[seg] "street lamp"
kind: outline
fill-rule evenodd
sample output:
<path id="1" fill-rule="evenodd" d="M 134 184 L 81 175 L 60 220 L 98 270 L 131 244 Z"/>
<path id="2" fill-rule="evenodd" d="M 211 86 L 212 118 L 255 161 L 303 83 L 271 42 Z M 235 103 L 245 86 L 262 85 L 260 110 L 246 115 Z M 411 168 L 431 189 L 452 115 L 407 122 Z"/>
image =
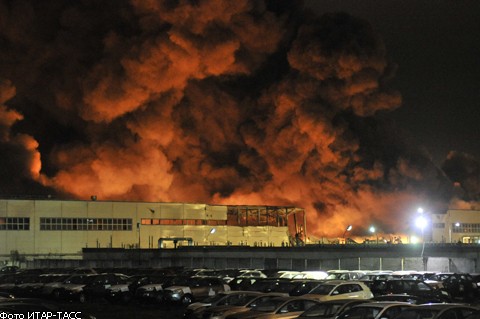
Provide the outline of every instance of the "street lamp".
<path id="1" fill-rule="evenodd" d="M 378 233 L 376 233 L 376 229 L 375 226 L 371 225 L 373 226 L 370 226 L 369 230 L 372 234 L 376 235 L 376 243 L 378 246 Z"/>
<path id="2" fill-rule="evenodd" d="M 352 230 L 352 225 L 348 225 L 345 230 L 343 234 L 344 242 L 346 245 L 346 239 L 345 237 L 346 233 Z"/>
<path id="3" fill-rule="evenodd" d="M 208 238 L 210 235 L 215 233 L 216 232 L 216 228 L 211 228 L 209 232 L 205 238 L 205 243 L 208 239 Z"/>
<path id="4" fill-rule="evenodd" d="M 419 228 L 420 228 L 422 235 L 422 246 L 421 257 L 423 257 L 425 245 L 425 227 L 426 227 L 428 223 L 427 219 L 423 216 L 423 209 L 419 208 L 418 211 L 421 214 L 416 218 L 415 223 L 415 225 Z"/>

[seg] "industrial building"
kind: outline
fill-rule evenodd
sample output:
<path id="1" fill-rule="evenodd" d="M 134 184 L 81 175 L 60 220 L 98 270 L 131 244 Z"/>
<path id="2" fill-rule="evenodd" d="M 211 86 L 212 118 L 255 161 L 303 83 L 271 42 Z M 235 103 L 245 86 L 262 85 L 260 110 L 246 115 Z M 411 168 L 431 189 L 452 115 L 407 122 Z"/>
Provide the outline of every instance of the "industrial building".
<path id="1" fill-rule="evenodd" d="M 0 261 L 9 259 L 13 252 L 29 259 L 36 258 L 81 258 L 82 248 L 172 248 L 184 245 L 201 246 L 223 245 L 258 246 L 286 246 L 292 244 L 292 240 L 303 241 L 306 231 L 305 211 L 301 208 L 281 206 L 238 206 L 183 203 L 98 201 L 92 196 L 90 201 L 68 200 L 42 200 L 0 199 Z"/>
<path id="2" fill-rule="evenodd" d="M 474 244 L 480 244 L 480 210 L 470 210 L 452 209 L 443 214 L 431 214 L 431 227 L 432 241 L 436 243 L 451 243 Z"/>

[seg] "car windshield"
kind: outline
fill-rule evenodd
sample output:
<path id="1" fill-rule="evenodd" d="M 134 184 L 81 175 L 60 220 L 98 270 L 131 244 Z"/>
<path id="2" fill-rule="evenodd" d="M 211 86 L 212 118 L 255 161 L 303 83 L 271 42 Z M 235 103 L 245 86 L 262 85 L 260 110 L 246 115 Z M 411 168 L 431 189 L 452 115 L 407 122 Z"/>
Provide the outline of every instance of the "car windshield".
<path id="1" fill-rule="evenodd" d="M 376 318 L 376 316 L 380 313 L 381 309 L 374 307 L 360 307 L 356 308 L 353 308 L 344 312 L 339 316 L 338 315 L 337 319 L 358 318 Z"/>
<path id="2" fill-rule="evenodd" d="M 210 304 L 211 303 L 215 303 L 219 301 L 220 300 L 227 298 L 227 295 L 223 293 L 221 293 L 208 297 L 202 301 L 202 303 L 206 303 Z"/>
<path id="3" fill-rule="evenodd" d="M 331 303 L 325 303 L 321 304 L 318 304 L 313 306 L 302 314 L 301 317 L 331 317 L 331 315 L 336 314 L 341 307 L 342 306 L 341 304 Z"/>
<path id="4" fill-rule="evenodd" d="M 411 308 L 413 309 L 403 310 L 402 313 L 395 317 L 397 319 L 411 319 L 434 318 L 435 316 L 439 311 L 434 309 L 417 309 Z"/>
<path id="5" fill-rule="evenodd" d="M 333 279 L 342 280 L 349 280 L 350 278 L 349 274 L 347 273 L 331 273 L 325 278 L 328 280 L 335 280 Z"/>
<path id="6" fill-rule="evenodd" d="M 335 285 L 322 284 L 318 286 L 310 291 L 311 294 L 327 295 L 334 289 Z"/>
<path id="7" fill-rule="evenodd" d="M 251 305 L 252 310 L 263 312 L 273 312 L 285 302 L 285 300 L 283 299 L 265 299 L 267 300 L 262 300 Z"/>
<path id="8" fill-rule="evenodd" d="M 70 284 L 85 284 L 92 281 L 94 276 L 80 275 L 78 276 L 74 276 L 69 279 L 66 280 L 65 283 Z"/>

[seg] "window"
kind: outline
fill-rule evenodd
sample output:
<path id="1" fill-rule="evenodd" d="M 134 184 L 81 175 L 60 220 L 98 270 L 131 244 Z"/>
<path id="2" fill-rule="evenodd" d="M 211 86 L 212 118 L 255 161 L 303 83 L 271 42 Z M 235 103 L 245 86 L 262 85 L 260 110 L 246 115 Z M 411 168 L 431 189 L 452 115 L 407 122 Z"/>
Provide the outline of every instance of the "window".
<path id="1" fill-rule="evenodd" d="M 30 226 L 30 218 L 14 217 L 16 218 L 10 217 L 0 217 L 0 230 L 29 230 Z"/>
<path id="2" fill-rule="evenodd" d="M 132 231 L 132 219 L 121 219 L 111 218 L 107 219 L 103 218 L 40 218 L 40 230 L 44 231 L 53 230 L 70 230 L 72 231 L 81 230 L 120 231 Z"/>

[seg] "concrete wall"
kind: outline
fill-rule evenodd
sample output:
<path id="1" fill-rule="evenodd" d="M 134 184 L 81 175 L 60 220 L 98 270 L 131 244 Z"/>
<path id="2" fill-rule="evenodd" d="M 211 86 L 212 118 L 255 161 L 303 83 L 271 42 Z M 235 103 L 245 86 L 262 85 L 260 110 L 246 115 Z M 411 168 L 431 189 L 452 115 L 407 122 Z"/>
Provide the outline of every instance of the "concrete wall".
<path id="1" fill-rule="evenodd" d="M 83 260 L 78 263 L 85 267 L 152 267 L 156 268 L 178 266 L 190 268 L 249 268 L 272 269 L 301 270 L 325 270 L 338 269 L 361 270 L 408 270 L 446 272 L 480 272 L 478 261 L 480 257 L 480 247 L 476 245 L 426 245 L 422 256 L 417 245 L 398 245 L 371 247 L 359 245 L 333 245 L 290 247 L 248 247 L 244 246 L 218 247 L 181 247 L 177 249 L 83 249 Z M 37 259 L 29 265 L 32 267 L 58 267 L 59 260 Z"/>

